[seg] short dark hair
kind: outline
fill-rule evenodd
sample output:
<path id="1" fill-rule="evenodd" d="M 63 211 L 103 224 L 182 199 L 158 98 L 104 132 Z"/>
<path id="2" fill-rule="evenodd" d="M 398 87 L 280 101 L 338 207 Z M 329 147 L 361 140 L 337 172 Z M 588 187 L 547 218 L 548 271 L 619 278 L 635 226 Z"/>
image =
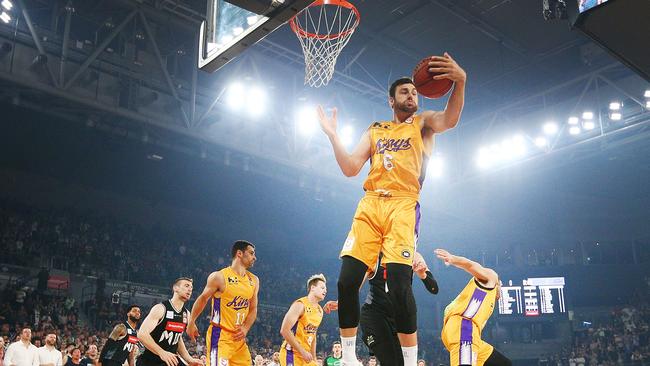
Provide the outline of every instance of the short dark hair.
<path id="1" fill-rule="evenodd" d="M 183 280 L 189 281 L 191 284 L 193 281 L 193 279 L 188 277 L 179 277 L 173 282 L 173 286 L 176 286 L 178 283 L 179 282 Z M 133 306 L 136 307 L 138 306 Z"/>
<path id="2" fill-rule="evenodd" d="M 376 360 L 378 359 L 374 356 L 369 356 L 369 360 Z"/>
<path id="3" fill-rule="evenodd" d="M 326 279 L 324 275 L 322 274 L 316 274 L 318 275 L 313 275 L 308 279 L 307 284 L 307 291 L 310 291 L 311 287 L 316 285 L 320 282 L 322 281 L 322 282 L 326 283 Z"/>
<path id="4" fill-rule="evenodd" d="M 341 342 L 339 341 L 335 341 L 331 344 L 333 345 L 331 346 L 338 345 L 336 344 L 341 345 Z"/>
<path id="5" fill-rule="evenodd" d="M 391 85 L 389 89 L 389 96 L 394 98 L 395 96 L 395 92 L 397 87 L 404 84 L 414 84 L 413 80 L 409 77 L 403 77 L 394 81 Z"/>
<path id="6" fill-rule="evenodd" d="M 250 246 L 254 248 L 256 247 L 252 243 L 245 240 L 239 240 L 235 241 L 232 247 L 231 254 L 233 260 L 236 256 L 237 251 L 241 251 L 243 252 L 248 248 L 246 247 Z"/>
<path id="7" fill-rule="evenodd" d="M 128 314 L 132 309 L 136 308 L 140 308 L 140 306 L 133 304 L 129 306 L 128 307 L 126 310 L 126 314 Z M 178 280 L 174 283 L 175 284 Z M 190 281 L 192 281 L 191 278 Z"/>

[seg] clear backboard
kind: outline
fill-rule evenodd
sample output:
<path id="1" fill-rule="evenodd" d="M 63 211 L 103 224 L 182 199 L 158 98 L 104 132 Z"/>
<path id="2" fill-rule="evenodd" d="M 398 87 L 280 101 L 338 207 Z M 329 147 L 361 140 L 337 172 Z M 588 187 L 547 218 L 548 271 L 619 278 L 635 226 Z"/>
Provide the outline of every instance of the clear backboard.
<path id="1" fill-rule="evenodd" d="M 230 61 L 250 46 L 259 41 L 285 23 L 313 2 L 313 0 L 207 0 L 207 13 L 206 20 L 201 24 L 199 42 L 198 66 L 202 71 L 214 72 Z"/>

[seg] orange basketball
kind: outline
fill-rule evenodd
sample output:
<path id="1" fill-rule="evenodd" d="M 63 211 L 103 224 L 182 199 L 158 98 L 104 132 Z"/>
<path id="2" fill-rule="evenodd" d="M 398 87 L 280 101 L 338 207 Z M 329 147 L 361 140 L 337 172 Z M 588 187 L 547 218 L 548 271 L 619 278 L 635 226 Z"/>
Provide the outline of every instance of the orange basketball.
<path id="1" fill-rule="evenodd" d="M 428 64 L 430 62 L 431 56 L 423 59 L 418 63 L 413 72 L 413 80 L 418 93 L 427 98 L 439 98 L 447 94 L 454 84 L 451 80 L 445 79 L 436 80 L 432 77 L 439 74 L 439 73 L 430 72 Z"/>

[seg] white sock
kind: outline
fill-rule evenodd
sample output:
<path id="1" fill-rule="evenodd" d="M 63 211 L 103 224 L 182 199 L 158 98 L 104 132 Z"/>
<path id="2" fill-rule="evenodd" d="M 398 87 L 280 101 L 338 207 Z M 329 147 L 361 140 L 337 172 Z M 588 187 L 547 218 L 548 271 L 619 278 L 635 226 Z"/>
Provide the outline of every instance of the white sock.
<path id="1" fill-rule="evenodd" d="M 342 352 L 342 360 L 344 365 L 352 365 L 357 366 L 358 362 L 356 355 L 356 336 L 350 337 L 345 337 L 341 336 Z"/>
<path id="2" fill-rule="evenodd" d="M 418 358 L 418 351 L 417 344 L 416 346 L 408 347 L 401 347 L 403 355 L 404 362 L 404 366 L 417 366 Z"/>

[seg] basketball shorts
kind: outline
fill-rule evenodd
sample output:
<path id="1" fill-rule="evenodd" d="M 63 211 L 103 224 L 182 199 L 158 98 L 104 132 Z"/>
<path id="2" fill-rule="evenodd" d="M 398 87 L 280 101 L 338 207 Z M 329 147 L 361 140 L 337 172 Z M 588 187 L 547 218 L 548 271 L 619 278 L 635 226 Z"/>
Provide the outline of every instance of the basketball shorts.
<path id="1" fill-rule="evenodd" d="M 374 268 L 380 254 L 383 254 L 382 263 L 397 263 L 411 265 L 416 248 L 419 227 L 420 209 L 416 194 L 404 192 L 395 192 L 388 196 L 373 192 L 367 192 L 365 196 L 361 199 L 356 210 L 351 228 L 339 256 L 350 256 L 365 263 L 370 268 Z"/>
<path id="2" fill-rule="evenodd" d="M 299 353 L 292 350 L 288 350 L 283 346 L 280 351 L 280 366 L 317 366 L 316 361 L 307 362 L 303 360 Z"/>
<path id="3" fill-rule="evenodd" d="M 206 335 L 206 366 L 250 366 L 252 363 L 252 358 L 245 340 L 235 341 L 232 337 L 232 333 L 224 330 L 217 326 L 210 325 Z"/>
<path id="4" fill-rule="evenodd" d="M 481 340 L 479 329 L 473 323 L 470 319 L 463 318 L 459 316 L 452 316 L 445 324 L 442 331 L 441 338 L 443 343 L 450 354 L 450 366 L 483 366 L 494 350 L 493 346 Z"/>

